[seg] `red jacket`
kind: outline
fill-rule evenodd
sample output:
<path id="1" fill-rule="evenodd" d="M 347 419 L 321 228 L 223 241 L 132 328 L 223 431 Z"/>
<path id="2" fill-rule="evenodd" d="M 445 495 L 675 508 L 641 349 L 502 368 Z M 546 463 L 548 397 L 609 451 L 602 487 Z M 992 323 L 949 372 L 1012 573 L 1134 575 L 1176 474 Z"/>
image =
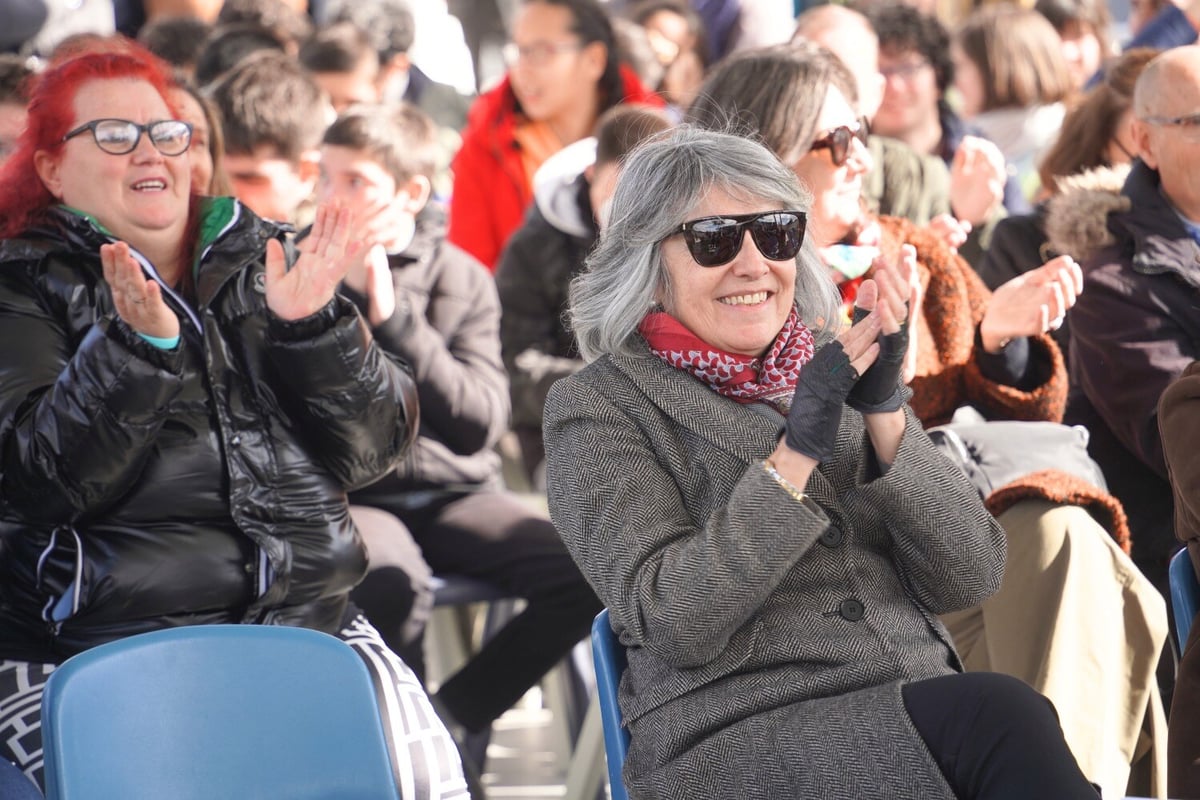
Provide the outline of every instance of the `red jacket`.
<path id="1" fill-rule="evenodd" d="M 517 118 L 515 107 L 516 100 L 507 75 L 496 88 L 480 96 L 471 108 L 460 148 L 452 164 L 454 180 L 449 209 L 448 240 L 473 255 L 491 270 L 495 270 L 502 250 L 509 237 L 520 225 L 526 210 L 533 200 L 532 188 L 526 176 L 514 134 Z M 663 106 L 661 98 L 645 89 L 631 69 L 621 66 L 624 95 L 623 101 Z"/>

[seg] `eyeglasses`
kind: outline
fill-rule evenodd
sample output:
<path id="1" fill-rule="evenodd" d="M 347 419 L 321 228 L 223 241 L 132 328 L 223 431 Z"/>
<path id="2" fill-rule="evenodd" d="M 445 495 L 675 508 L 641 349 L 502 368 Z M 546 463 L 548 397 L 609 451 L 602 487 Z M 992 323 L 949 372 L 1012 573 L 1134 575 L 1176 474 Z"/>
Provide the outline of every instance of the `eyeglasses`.
<path id="1" fill-rule="evenodd" d="M 839 126 L 813 142 L 810 147 L 810 151 L 829 148 L 833 165 L 839 167 L 845 164 L 850 152 L 852 140 L 856 138 L 865 146 L 867 145 L 869 130 L 868 124 L 865 118 L 858 122 L 857 129 L 853 130 L 847 126 Z"/>
<path id="2" fill-rule="evenodd" d="M 887 79 L 896 78 L 903 80 L 910 80 L 918 73 L 930 66 L 930 61 L 922 60 L 918 62 L 893 65 L 879 68 L 879 72 Z"/>
<path id="3" fill-rule="evenodd" d="M 505 62 L 509 67 L 513 66 L 522 61 L 532 66 L 546 66 L 555 55 L 565 52 L 581 50 L 584 46 L 578 42 L 538 42 L 533 44 L 522 46 L 515 43 L 508 43 L 502 49 L 502 55 Z"/>
<path id="4" fill-rule="evenodd" d="M 806 229 L 807 217 L 805 212 L 781 210 L 751 214 L 710 216 L 682 223 L 674 233 L 682 233 L 693 260 L 701 267 L 716 267 L 729 263 L 739 254 L 743 243 L 745 230 L 749 229 L 753 240 L 760 253 L 769 260 L 780 261 L 795 258 L 801 247 Z"/>
<path id="5" fill-rule="evenodd" d="M 193 127 L 191 123 L 175 120 L 160 120 L 141 125 L 131 121 L 113 118 L 105 118 L 91 121 L 69 132 L 62 139 L 63 143 L 90 130 L 97 146 L 106 153 L 117 155 L 130 153 L 137 148 L 144 131 L 154 146 L 163 156 L 177 156 L 185 152 L 190 146 Z"/>
<path id="6" fill-rule="evenodd" d="M 1185 136 L 1196 138 L 1200 138 L 1200 112 L 1177 117 L 1149 116 L 1144 118 L 1145 123 L 1156 125 L 1178 127 Z"/>

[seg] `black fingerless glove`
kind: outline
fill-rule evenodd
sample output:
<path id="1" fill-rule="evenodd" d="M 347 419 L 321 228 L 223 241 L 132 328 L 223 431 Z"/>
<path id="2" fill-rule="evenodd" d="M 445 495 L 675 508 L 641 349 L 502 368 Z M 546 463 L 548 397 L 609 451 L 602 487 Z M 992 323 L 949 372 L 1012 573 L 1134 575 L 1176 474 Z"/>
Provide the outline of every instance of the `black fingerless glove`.
<path id="1" fill-rule="evenodd" d="M 882 334 L 878 339 L 880 350 L 877 359 L 863 374 L 849 393 L 846 401 L 849 406 L 863 414 L 892 412 L 901 408 L 911 394 L 901 382 L 901 376 L 909 342 L 907 317 L 896 334 Z M 856 307 L 854 311 L 853 324 L 857 323 L 870 314 L 868 310 Z"/>
<path id="2" fill-rule="evenodd" d="M 789 448 L 820 461 L 826 461 L 833 453 L 841 418 L 842 407 L 858 376 L 840 342 L 832 341 L 820 349 L 801 370 L 785 425 L 785 442 Z"/>

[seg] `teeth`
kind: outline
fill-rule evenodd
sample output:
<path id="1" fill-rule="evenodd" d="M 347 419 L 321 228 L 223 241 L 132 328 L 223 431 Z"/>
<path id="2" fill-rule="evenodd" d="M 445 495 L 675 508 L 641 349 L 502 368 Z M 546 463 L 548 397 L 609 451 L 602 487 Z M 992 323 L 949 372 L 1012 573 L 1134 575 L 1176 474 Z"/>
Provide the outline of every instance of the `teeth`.
<path id="1" fill-rule="evenodd" d="M 158 180 L 146 180 L 135 183 L 133 187 L 136 191 L 151 190 L 162 190 L 166 188 L 165 182 Z"/>
<path id="2" fill-rule="evenodd" d="M 720 302 L 729 305 L 753 305 L 762 303 L 766 301 L 768 294 L 765 290 L 756 293 L 720 298 Z"/>

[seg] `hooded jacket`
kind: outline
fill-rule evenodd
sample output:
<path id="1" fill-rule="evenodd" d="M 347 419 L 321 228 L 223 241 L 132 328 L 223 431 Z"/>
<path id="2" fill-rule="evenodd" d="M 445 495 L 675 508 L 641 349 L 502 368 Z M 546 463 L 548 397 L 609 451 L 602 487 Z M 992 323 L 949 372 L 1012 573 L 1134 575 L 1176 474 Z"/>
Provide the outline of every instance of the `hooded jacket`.
<path id="1" fill-rule="evenodd" d="M 544 455 L 540 446 L 543 408 L 550 387 L 558 380 L 578 371 L 584 365 L 564 318 L 568 302 L 568 283 L 583 270 L 585 259 L 600 236 L 591 205 L 584 169 L 595 160 L 595 140 L 590 138 L 569 146 L 550 158 L 537 173 L 535 184 L 535 202 L 505 248 L 495 275 L 502 308 L 501 339 L 504 362 L 510 378 L 513 409 L 512 427 L 520 437 L 527 464 L 539 462 Z"/>
<path id="2" fill-rule="evenodd" d="M 490 270 L 495 270 L 502 249 L 510 236 L 520 225 L 525 212 L 533 200 L 532 186 L 526 175 L 515 133 L 521 115 L 509 78 L 505 77 L 497 87 L 479 97 L 471 108 L 461 147 L 452 164 L 455 177 L 450 208 L 448 240 L 473 255 Z M 661 107 L 664 101 L 643 86 L 631 70 L 623 66 L 621 72 L 623 83 L 623 102 L 635 102 Z"/>
<path id="3" fill-rule="evenodd" d="M 507 378 L 500 355 L 499 329 L 500 307 L 493 278 L 474 257 L 445 241 L 445 218 L 442 209 L 429 205 L 417 216 L 414 237 L 405 250 L 388 256 L 396 299 L 396 312 L 371 332 L 381 347 L 411 365 L 423 414 L 419 434 L 412 448 L 395 470 L 406 489 L 468 491 L 480 488 L 499 488 L 502 470 L 495 445 L 507 429 L 510 408 Z M 342 291 L 366 314 L 367 297 L 346 288 Z"/>
<path id="4" fill-rule="evenodd" d="M 348 514 L 345 490 L 378 478 L 400 457 L 415 431 L 417 405 L 411 379 L 401 365 L 383 356 L 348 300 L 338 298 L 309 318 L 288 323 L 270 314 L 265 301 L 264 245 L 284 232 L 227 197 L 208 202 L 201 220 L 193 306 L 164 287 L 164 296 L 181 318 L 181 342 L 172 351 L 153 347 L 116 316 L 99 258 L 99 245 L 115 240 L 90 219 L 58 207 L 25 236 L 0 242 L 0 657 L 56 662 L 96 644 L 150 630 L 187 624 L 244 622 L 295 625 L 331 632 L 344 622 L 350 590 L 366 570 L 366 552 Z"/>
<path id="5" fill-rule="evenodd" d="M 1082 187 L 1062 193 L 1052 204 L 1046 224 L 1054 246 L 1077 255 L 1084 272 L 1085 289 L 1071 313 L 1071 393 L 1067 421 L 1085 425 L 1092 433 L 1089 450 L 1105 472 L 1112 492 L 1122 501 L 1130 518 L 1135 558 L 1142 567 L 1151 560 L 1161 563 L 1165 578 L 1165 559 L 1176 545 L 1171 534 L 1173 506 L 1158 426 L 1157 404 L 1164 390 L 1200 353 L 1200 249 L 1162 191 L 1158 173 L 1136 160 L 1118 195 L 1108 187 Z"/>

